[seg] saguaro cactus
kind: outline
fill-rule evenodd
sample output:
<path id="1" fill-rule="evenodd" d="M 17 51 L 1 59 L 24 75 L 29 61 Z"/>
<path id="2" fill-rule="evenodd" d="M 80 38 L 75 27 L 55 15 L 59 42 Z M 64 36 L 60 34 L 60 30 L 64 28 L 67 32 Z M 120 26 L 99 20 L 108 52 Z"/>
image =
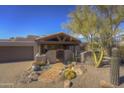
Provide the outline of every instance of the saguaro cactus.
<path id="1" fill-rule="evenodd" d="M 111 62 L 110 75 L 111 82 L 113 85 L 117 85 L 118 87 L 119 83 L 119 73 L 120 65 L 119 54 L 119 50 L 117 48 L 113 48 L 112 51 L 112 57 Z"/>

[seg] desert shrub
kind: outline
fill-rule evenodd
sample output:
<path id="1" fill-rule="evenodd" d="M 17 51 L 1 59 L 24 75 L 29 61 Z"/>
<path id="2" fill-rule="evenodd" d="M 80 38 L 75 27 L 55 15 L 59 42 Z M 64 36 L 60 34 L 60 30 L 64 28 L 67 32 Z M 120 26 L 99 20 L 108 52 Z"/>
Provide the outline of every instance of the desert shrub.
<path id="1" fill-rule="evenodd" d="M 75 71 L 71 69 L 68 68 L 64 71 L 64 75 L 65 79 L 71 80 L 72 79 L 76 78 L 76 76 L 77 76 Z"/>

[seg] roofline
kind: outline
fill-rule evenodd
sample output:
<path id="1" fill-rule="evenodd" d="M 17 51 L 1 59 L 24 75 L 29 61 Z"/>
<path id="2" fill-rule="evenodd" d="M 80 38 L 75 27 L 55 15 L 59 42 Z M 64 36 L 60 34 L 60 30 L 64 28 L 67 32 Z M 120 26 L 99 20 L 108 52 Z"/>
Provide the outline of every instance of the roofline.
<path id="1" fill-rule="evenodd" d="M 63 32 L 57 32 L 59 33 L 50 34 L 43 37 L 36 38 L 35 40 L 37 40 L 49 37 L 50 36 L 52 36 L 60 34 L 66 34 Z"/>
<path id="2" fill-rule="evenodd" d="M 49 34 L 49 35 L 44 37 L 40 37 L 34 40 L 37 41 L 38 40 L 47 38 L 51 36 L 55 36 L 61 34 L 63 34 L 67 36 L 72 37 L 72 38 L 80 43 L 82 42 L 76 38 L 72 36 L 67 34 L 68 33 L 61 32 L 60 32 L 53 34 Z"/>

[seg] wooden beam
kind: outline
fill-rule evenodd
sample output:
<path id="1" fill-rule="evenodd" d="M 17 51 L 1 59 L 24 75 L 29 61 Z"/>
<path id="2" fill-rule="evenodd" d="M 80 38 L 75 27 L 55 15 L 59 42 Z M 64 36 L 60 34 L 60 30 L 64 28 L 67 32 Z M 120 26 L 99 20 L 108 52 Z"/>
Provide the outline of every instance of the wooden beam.
<path id="1" fill-rule="evenodd" d="M 40 44 L 69 44 L 76 45 L 80 43 L 77 42 L 70 42 L 66 41 L 68 42 L 55 41 L 42 41 L 44 42 L 40 42 Z"/>
<path id="2" fill-rule="evenodd" d="M 62 41 L 60 37 L 61 36 L 56 36 L 58 40 L 58 41 Z"/>
<path id="3" fill-rule="evenodd" d="M 67 38 L 65 36 L 62 41 L 64 42 Z"/>
<path id="4" fill-rule="evenodd" d="M 70 37 L 70 41 L 74 40 L 72 39 L 74 38 Z"/>
<path id="5" fill-rule="evenodd" d="M 60 36 L 66 37 L 66 41 L 69 37 L 69 41 L 74 41 L 81 42 L 79 40 L 67 34 L 63 33 L 56 33 L 58 34 L 54 34 L 43 37 L 37 39 L 37 41 L 42 41 L 40 40 L 47 41 L 49 39 L 56 38 L 58 36 Z M 64 40 L 59 37 L 58 38 L 58 40 L 60 41 Z"/>

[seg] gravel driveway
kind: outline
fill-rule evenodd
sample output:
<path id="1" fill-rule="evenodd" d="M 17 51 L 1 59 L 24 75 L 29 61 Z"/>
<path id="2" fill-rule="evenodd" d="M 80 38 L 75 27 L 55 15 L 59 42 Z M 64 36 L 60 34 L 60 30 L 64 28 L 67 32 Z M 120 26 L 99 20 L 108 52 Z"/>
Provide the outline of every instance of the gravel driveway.
<path id="1" fill-rule="evenodd" d="M 22 62 L 18 62 L 4 63 L 0 63 L 0 87 L 8 87 L 12 85 L 14 84 L 12 83 L 15 83 L 16 78 L 19 74 L 23 72 L 30 67 L 31 67 L 31 63 L 34 61 L 20 61 Z"/>

